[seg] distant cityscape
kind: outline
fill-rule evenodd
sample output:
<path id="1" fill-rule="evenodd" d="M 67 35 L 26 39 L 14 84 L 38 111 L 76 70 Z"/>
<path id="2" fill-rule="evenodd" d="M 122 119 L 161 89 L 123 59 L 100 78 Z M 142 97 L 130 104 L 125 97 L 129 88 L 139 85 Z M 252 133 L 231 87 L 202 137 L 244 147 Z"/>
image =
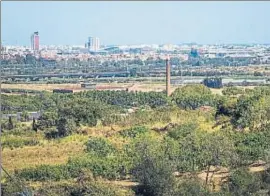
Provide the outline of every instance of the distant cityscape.
<path id="1" fill-rule="evenodd" d="M 258 64 L 266 64 L 270 63 L 270 45 L 266 44 L 264 45 L 260 44 L 240 45 L 228 45 L 224 44 L 220 45 L 202 45 L 194 43 L 186 44 L 165 44 L 161 45 L 155 44 L 127 45 L 102 45 L 99 38 L 90 36 L 84 44 L 80 45 L 40 45 L 40 37 L 39 32 L 33 32 L 30 39 L 31 43 L 30 46 L 13 46 L 3 45 L 1 51 L 2 49 L 3 60 L 10 60 L 15 59 L 16 55 L 25 56 L 31 54 L 38 58 L 59 61 L 65 59 L 74 58 L 83 61 L 93 57 L 98 57 L 106 59 L 106 57 L 112 57 L 118 59 L 118 60 L 127 58 L 132 59 L 138 58 L 145 61 L 148 58 L 156 58 L 164 56 L 168 54 L 179 59 L 182 62 L 192 60 L 191 64 L 195 64 L 199 65 L 198 62 L 202 64 L 211 64 L 211 62 L 227 65 L 234 65 L 237 61 L 239 65 Z M 228 59 L 234 59 L 229 62 Z"/>
<path id="2" fill-rule="evenodd" d="M 242 196 L 270 196 L 270 28 L 268 20 L 270 16 L 270 2 L 182 2 L 164 1 L 148 2 L 58 1 L 23 2 L 7 0 L 1 3 L 0 87 L 0 196 L 133 196 Z"/>
<path id="3" fill-rule="evenodd" d="M 112 78 L 110 80 L 121 81 L 113 78 L 124 78 L 135 77 L 142 78 L 155 77 L 157 81 L 168 73 L 165 68 L 167 63 L 165 61 L 169 55 L 170 61 L 170 71 L 172 78 L 169 83 L 175 84 L 192 83 L 201 83 L 203 78 L 214 77 L 223 77 L 223 85 L 257 85 L 269 83 L 270 69 L 270 45 L 266 44 L 235 44 L 205 45 L 193 43 L 181 44 L 167 44 L 113 45 L 105 45 L 100 43 L 103 41 L 96 37 L 90 35 L 82 45 L 40 45 L 40 33 L 37 31 L 31 34 L 29 46 L 8 46 L 6 45 L 2 47 L 2 65 L 3 83 L 35 81 L 44 80 L 48 81 L 52 78 L 67 78 L 71 82 L 77 82 L 75 78 L 96 81 L 97 78 Z M 232 84 L 232 79 L 241 79 L 235 80 Z M 257 79 L 251 81 L 247 79 Z"/>

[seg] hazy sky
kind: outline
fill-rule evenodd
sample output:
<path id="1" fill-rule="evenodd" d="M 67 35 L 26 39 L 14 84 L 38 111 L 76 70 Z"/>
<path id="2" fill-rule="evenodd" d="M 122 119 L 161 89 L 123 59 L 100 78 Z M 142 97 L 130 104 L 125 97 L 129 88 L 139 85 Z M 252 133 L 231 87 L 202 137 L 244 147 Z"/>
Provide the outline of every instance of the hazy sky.
<path id="1" fill-rule="evenodd" d="M 202 2 L 82 2 L 49 2 L 2 2 L 1 19 L 1 38 L 5 45 L 30 45 L 30 36 L 32 32 L 39 31 L 41 44 L 76 44 L 80 45 L 84 44 L 89 36 L 96 36 L 100 38 L 102 44 L 142 44 L 140 43 L 157 44 L 170 43 L 177 44 L 185 42 L 210 43 L 270 43 L 270 2 L 212 2 L 208 1 Z"/>

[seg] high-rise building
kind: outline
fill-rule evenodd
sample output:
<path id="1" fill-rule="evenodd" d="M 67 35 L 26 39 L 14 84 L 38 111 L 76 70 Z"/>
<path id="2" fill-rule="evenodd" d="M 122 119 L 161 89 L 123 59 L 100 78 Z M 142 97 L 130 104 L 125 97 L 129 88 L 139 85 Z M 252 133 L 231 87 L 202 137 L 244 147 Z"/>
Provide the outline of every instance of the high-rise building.
<path id="1" fill-rule="evenodd" d="M 87 42 L 88 48 L 88 49 L 92 51 L 96 51 L 99 50 L 100 46 L 100 43 L 99 38 L 95 37 L 89 37 L 88 40 L 88 44 Z"/>
<path id="2" fill-rule="evenodd" d="M 34 51 L 39 51 L 39 33 L 38 32 L 34 32 L 31 37 L 31 49 Z"/>

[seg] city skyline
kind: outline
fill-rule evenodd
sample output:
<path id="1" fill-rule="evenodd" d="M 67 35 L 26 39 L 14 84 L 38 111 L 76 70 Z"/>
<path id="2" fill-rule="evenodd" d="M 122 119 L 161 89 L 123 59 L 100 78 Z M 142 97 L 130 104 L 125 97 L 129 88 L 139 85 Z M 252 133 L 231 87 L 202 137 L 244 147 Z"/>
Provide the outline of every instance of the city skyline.
<path id="1" fill-rule="evenodd" d="M 266 13 L 270 8 L 270 2 L 3 2 L 1 13 L 1 35 L 3 44 L 8 45 L 23 45 L 30 46 L 29 35 L 37 30 L 40 34 L 40 45 L 84 45 L 87 38 L 91 36 L 100 38 L 101 45 L 163 44 L 174 44 L 189 43 L 193 42 L 201 44 L 236 44 L 245 43 L 249 44 L 253 43 L 264 44 L 270 43 L 270 28 L 265 19 L 270 17 L 270 13 Z M 45 10 L 50 10 L 50 14 Z"/>

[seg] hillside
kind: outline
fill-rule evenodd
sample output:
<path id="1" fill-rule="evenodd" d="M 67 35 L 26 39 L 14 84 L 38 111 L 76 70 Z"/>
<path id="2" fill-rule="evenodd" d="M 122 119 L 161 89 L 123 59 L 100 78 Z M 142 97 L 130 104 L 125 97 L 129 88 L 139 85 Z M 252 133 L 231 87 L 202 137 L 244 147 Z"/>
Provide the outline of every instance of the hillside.
<path id="1" fill-rule="evenodd" d="M 98 195 L 166 195 L 236 195 L 269 194 L 270 174 L 269 164 L 270 140 L 269 116 L 270 106 L 270 87 L 257 87 L 253 89 L 243 89 L 235 87 L 226 88 L 222 92 L 214 93 L 209 89 L 201 85 L 188 85 L 177 89 L 168 97 L 162 92 L 93 91 L 81 92 L 70 94 L 43 92 L 36 95 L 3 95 L 2 111 L 6 114 L 14 114 L 18 112 L 23 112 L 20 121 L 13 117 L 3 120 L 2 124 L 3 134 L 2 142 L 3 152 L 3 167 L 9 175 L 5 174 L 3 192 L 5 196 L 20 192 L 30 192 L 34 195 Z M 41 111 L 42 115 L 37 119 L 31 119 L 28 112 Z"/>

